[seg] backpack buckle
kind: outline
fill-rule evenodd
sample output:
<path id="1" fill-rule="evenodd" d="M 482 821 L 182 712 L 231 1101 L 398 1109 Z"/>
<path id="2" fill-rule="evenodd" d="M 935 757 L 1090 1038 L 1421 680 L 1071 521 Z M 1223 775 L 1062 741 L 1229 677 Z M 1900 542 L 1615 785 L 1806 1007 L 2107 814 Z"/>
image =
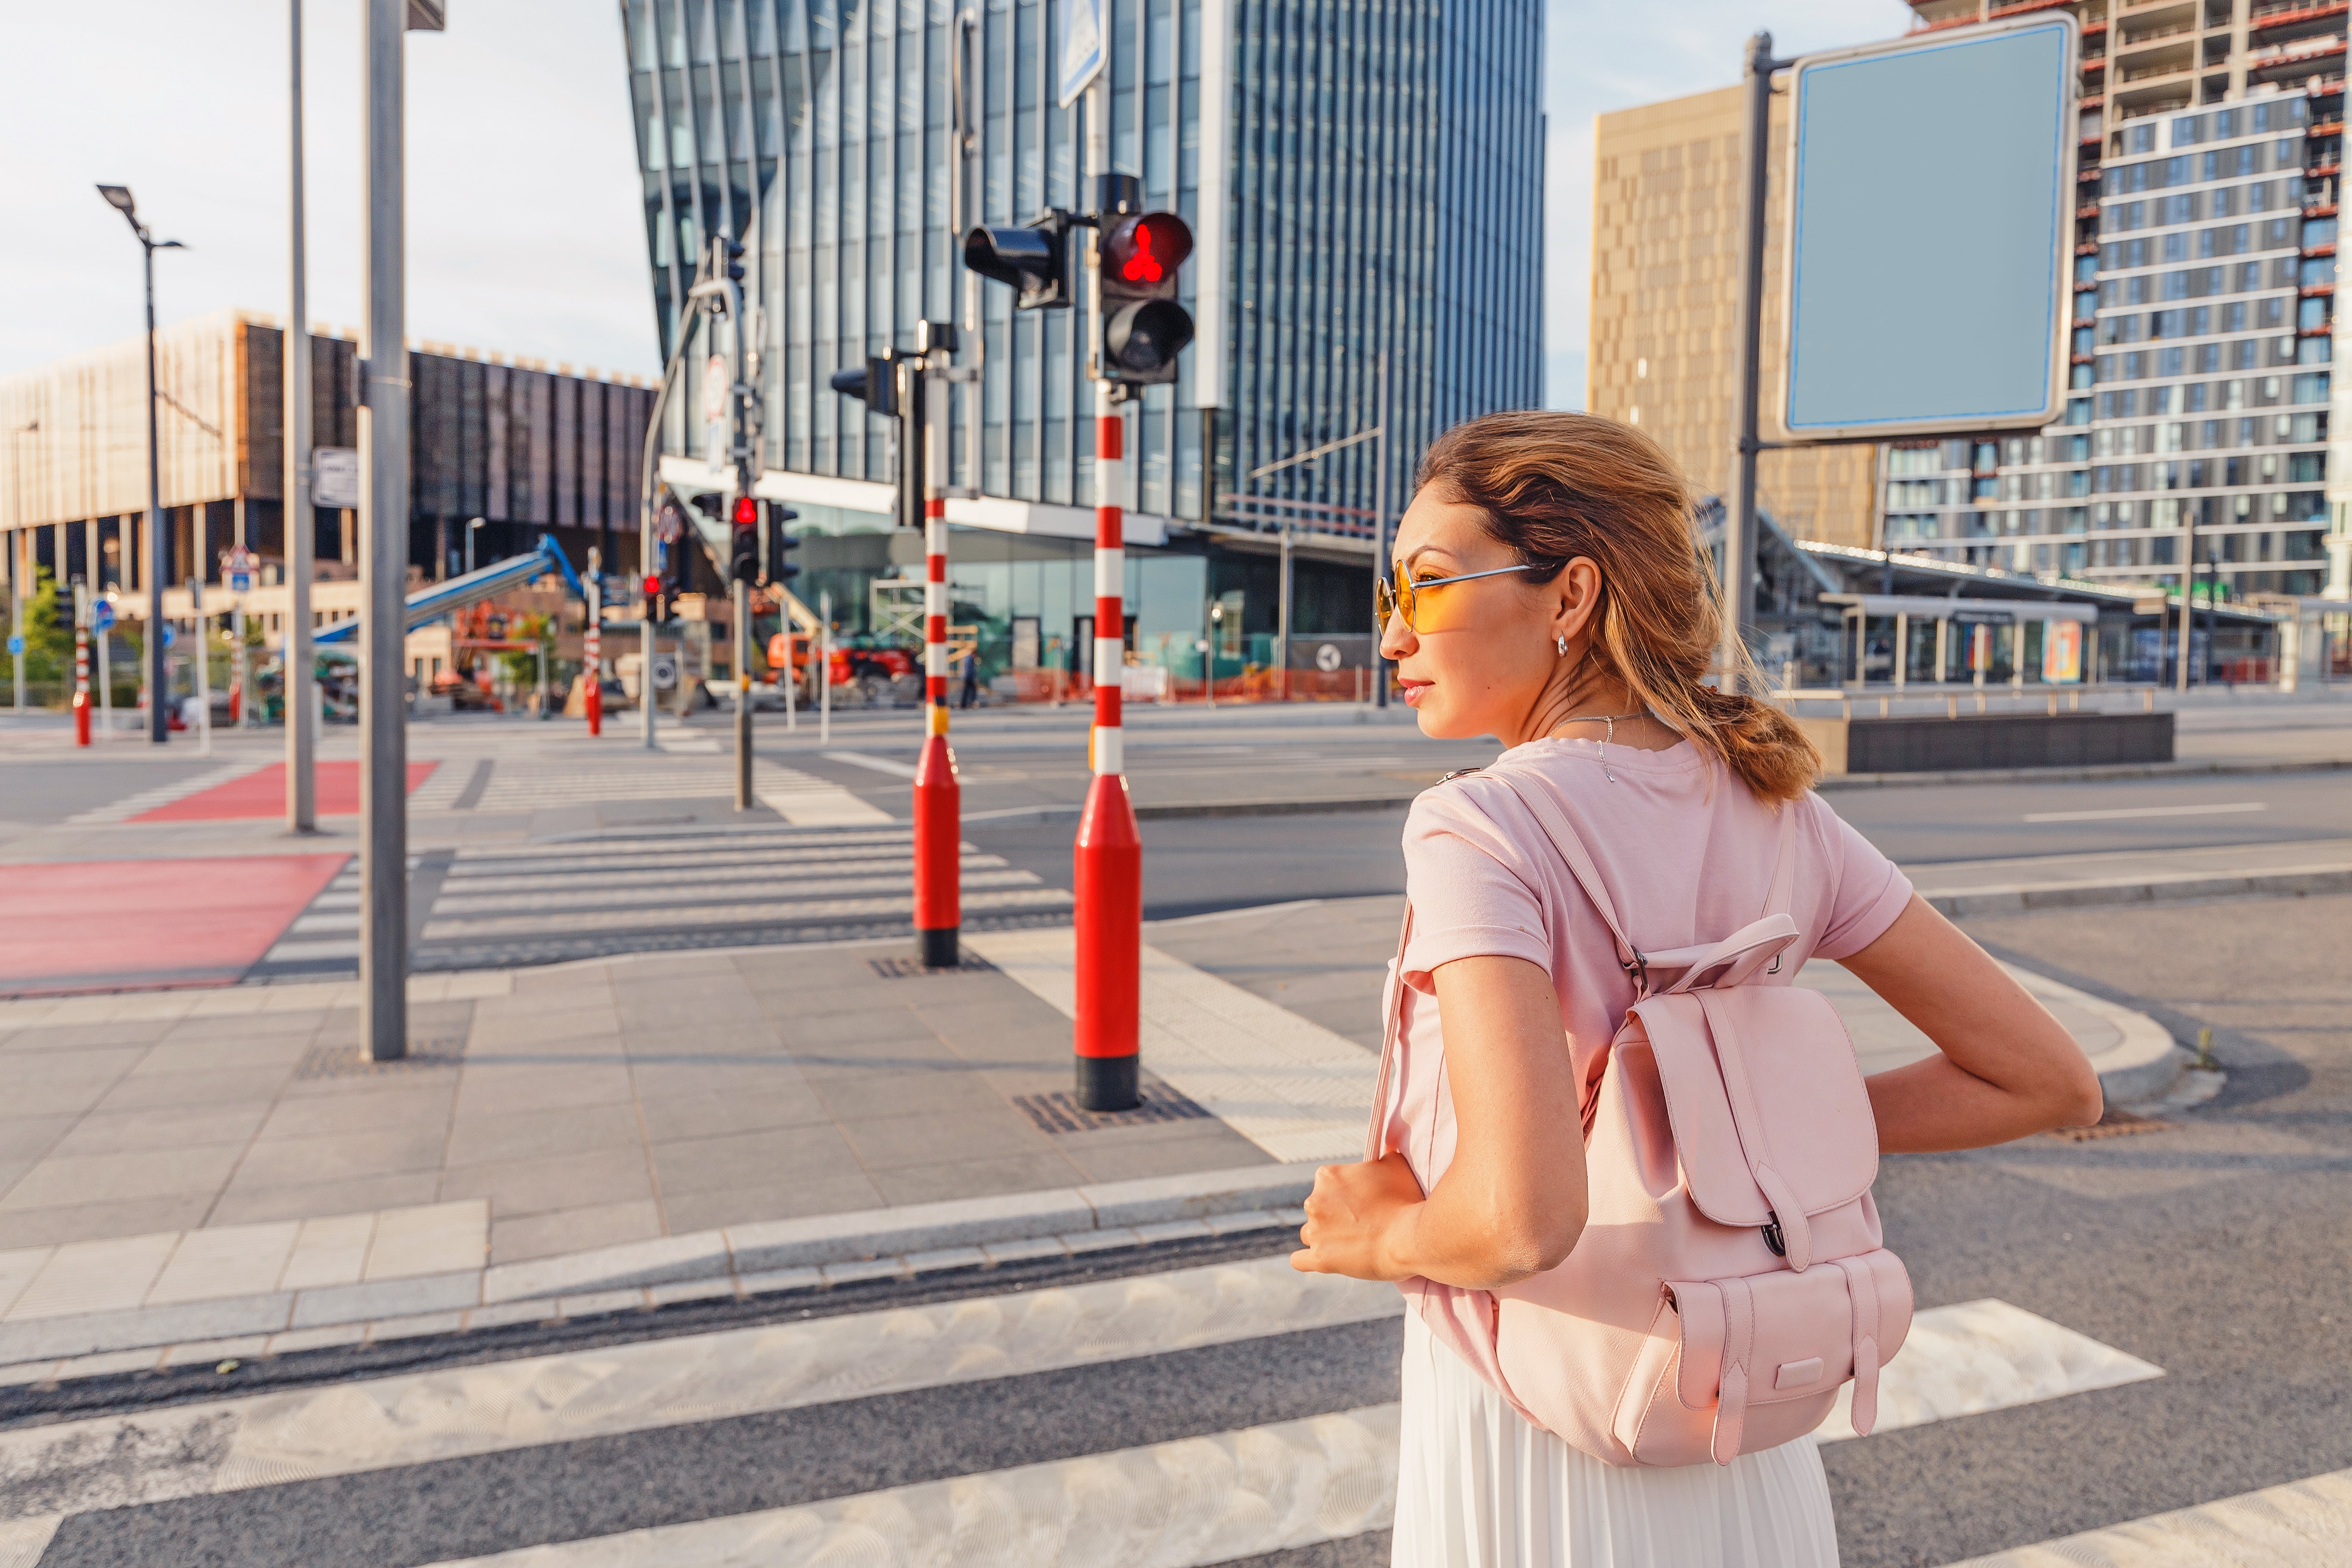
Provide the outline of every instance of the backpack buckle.
<path id="1" fill-rule="evenodd" d="M 1638 989 L 1645 993 L 1649 990 L 1646 955 L 1634 949 L 1633 957 L 1629 960 L 1621 960 L 1621 967 L 1635 981 Z"/>
<path id="2" fill-rule="evenodd" d="M 1761 1227 L 1761 1235 L 1768 1248 L 1775 1257 L 1785 1258 L 1787 1255 L 1784 1238 L 1775 1212 L 1770 1222 Z"/>

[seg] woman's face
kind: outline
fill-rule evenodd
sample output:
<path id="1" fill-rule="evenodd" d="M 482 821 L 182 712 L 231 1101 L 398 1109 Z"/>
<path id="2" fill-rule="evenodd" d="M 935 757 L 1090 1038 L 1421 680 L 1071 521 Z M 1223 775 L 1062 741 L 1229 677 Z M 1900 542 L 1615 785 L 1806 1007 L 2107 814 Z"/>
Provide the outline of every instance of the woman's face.
<path id="1" fill-rule="evenodd" d="M 1572 655 L 1581 650 L 1576 636 L 1583 616 L 1572 609 L 1574 567 L 1546 585 L 1510 573 L 1417 591 L 1412 626 L 1402 614 L 1392 614 L 1381 637 L 1381 653 L 1396 662 L 1404 700 L 1414 709 L 1423 732 L 1433 738 L 1464 739 L 1491 734 L 1516 744 L 1518 731 L 1566 665 L 1556 640 L 1565 631 Z M 1401 520 L 1391 564 L 1398 582 L 1409 575 L 1415 584 L 1516 565 L 1512 552 L 1487 535 L 1480 510 L 1424 488 Z"/>

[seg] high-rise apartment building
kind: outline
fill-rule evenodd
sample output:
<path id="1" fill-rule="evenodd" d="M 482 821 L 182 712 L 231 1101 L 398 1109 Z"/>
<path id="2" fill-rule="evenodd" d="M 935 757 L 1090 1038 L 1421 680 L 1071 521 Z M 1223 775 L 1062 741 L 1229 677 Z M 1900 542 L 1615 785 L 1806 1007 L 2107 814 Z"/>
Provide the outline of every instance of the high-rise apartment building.
<path id="1" fill-rule="evenodd" d="M 1731 88 L 1597 117 L 1592 261 L 1586 408 L 1640 426 L 1666 447 L 1700 494 L 1718 493 L 1731 482 L 1735 437 L 1744 91 Z M 1875 543 L 1874 447 L 1859 444 L 1762 454 L 1758 491 L 1762 507 L 1795 536 L 1861 547 Z M 1766 321 L 1767 341 L 1780 321 L 1784 156 L 1774 155 L 1769 172 L 1774 203 L 1767 237 Z M 1786 128 L 1786 100 L 1775 98 L 1775 133 Z"/>
<path id="2" fill-rule="evenodd" d="M 2319 592 L 2325 575 L 2337 169 L 2340 158 L 2346 4 L 2288 0 L 2066 0 L 2084 27 L 2072 384 L 2064 421 L 2042 431 L 1894 446 L 1884 453 L 1884 538 L 1889 548 L 2049 575 L 2177 586 L 2192 569 L 2219 581 L 2223 595 Z M 1937 29 L 2058 6 L 1915 0 L 1924 25 Z"/>
<path id="3" fill-rule="evenodd" d="M 1348 630 L 1367 627 L 1360 590 L 1382 451 L 1391 510 L 1402 509 L 1418 454 L 1444 427 L 1474 414 L 1540 403 L 1541 11 L 1535 0 L 1108 0 L 1108 135 L 1111 167 L 1140 178 L 1144 205 L 1183 215 L 1198 244 L 1181 282 L 1199 332 L 1176 381 L 1126 405 L 1132 610 L 1190 651 L 1207 601 L 1242 591 L 1251 629 L 1273 629 L 1272 591 L 1227 580 L 1217 552 L 1260 551 L 1286 521 L 1349 570 Z M 984 6 L 847 5 L 836 0 L 623 0 L 657 315 L 667 353 L 705 236 L 743 237 L 766 408 L 761 491 L 790 500 L 817 531 L 845 536 L 888 527 L 887 426 L 828 388 L 830 374 L 890 346 L 912 348 L 919 320 L 962 320 L 965 277 L 950 209 L 959 100 L 971 128 L 961 161 L 962 226 L 1024 224 L 1047 207 L 1088 208 L 1081 165 L 1084 104 L 1055 105 L 1056 7 L 1042 0 L 1001 0 Z M 971 613 L 994 625 L 1036 616 L 1044 637 L 1070 635 L 1070 605 L 1090 604 L 1093 410 L 1085 310 L 1013 311 L 1009 289 L 982 289 L 982 381 L 952 388 L 949 473 L 982 499 L 950 502 L 951 523 L 1016 537 L 1010 588 L 975 587 Z M 698 350 L 668 433 L 669 449 L 699 452 Z M 1253 470 L 1383 424 L 1391 435 L 1256 480 Z M 958 543 L 981 584 L 989 545 L 974 537 Z M 853 554 L 813 546 L 812 564 Z M 959 49 L 974 66 L 958 88 Z M 1162 550 L 1192 563 L 1165 570 Z"/>

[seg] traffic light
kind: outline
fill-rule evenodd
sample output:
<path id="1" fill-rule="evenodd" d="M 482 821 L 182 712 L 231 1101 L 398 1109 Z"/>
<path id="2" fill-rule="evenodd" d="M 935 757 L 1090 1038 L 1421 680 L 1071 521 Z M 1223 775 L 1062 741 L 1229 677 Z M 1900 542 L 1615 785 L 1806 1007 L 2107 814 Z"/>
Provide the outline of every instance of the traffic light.
<path id="1" fill-rule="evenodd" d="M 664 613 L 664 581 L 658 574 L 648 574 L 642 579 L 646 619 L 658 623 L 668 618 Z"/>
<path id="2" fill-rule="evenodd" d="M 760 545 L 760 502 L 749 496 L 741 496 L 735 500 L 731 521 L 730 577 L 734 581 L 748 584 L 756 584 L 759 579 L 761 563 Z"/>
<path id="3" fill-rule="evenodd" d="M 790 552 L 799 548 L 801 542 L 787 531 L 786 524 L 799 517 L 797 511 L 778 502 L 770 501 L 762 503 L 766 518 L 765 528 L 767 570 L 765 582 L 768 586 L 782 589 L 800 574 L 801 567 L 790 559 Z"/>
<path id="4" fill-rule="evenodd" d="M 1078 223 L 1066 209 L 1053 208 L 1022 227 L 974 226 L 963 242 L 965 266 L 984 277 L 1016 288 L 1016 310 L 1069 308 L 1074 301 L 1068 280 L 1068 234 Z"/>
<path id="5" fill-rule="evenodd" d="M 908 356 L 894 347 L 868 358 L 863 367 L 852 366 L 833 373 L 829 383 L 835 392 L 864 401 L 871 413 L 896 417 L 899 413 L 896 368 L 898 362 Z"/>
<path id="6" fill-rule="evenodd" d="M 721 236 L 714 237 L 714 245 L 718 249 L 724 277 L 740 285 L 745 277 L 745 268 L 742 260 L 746 247 L 733 238 Z"/>
<path id="7" fill-rule="evenodd" d="M 1190 226 L 1176 214 L 1161 211 L 1122 216 L 1105 216 L 1099 246 L 1099 301 L 1103 350 L 1102 378 L 1117 385 L 1134 386 L 1171 384 L 1177 379 L 1177 354 L 1193 340 L 1194 327 L 1190 313 L 1178 301 L 1178 269 L 1193 250 Z"/>

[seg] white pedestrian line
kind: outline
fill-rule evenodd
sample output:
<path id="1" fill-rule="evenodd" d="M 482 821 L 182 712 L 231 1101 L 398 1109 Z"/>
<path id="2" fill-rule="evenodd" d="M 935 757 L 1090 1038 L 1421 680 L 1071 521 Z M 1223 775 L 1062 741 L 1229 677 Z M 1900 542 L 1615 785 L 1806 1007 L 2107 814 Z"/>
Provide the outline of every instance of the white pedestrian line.
<path id="1" fill-rule="evenodd" d="M 404 1466 L 1116 1361 L 1398 1316 L 1402 1301 L 1393 1287 L 1295 1272 L 1281 1257 L 880 1311 L 681 1337 L 0 1432 L 0 1517 L 16 1517 L 31 1496 L 41 1512 L 74 1513 Z"/>
<path id="2" fill-rule="evenodd" d="M 1391 1524 L 1398 1468 L 1398 1405 L 1387 1405 L 752 1513 L 530 1548 L 434 1565 L 437 1568 L 680 1568 L 761 1563 L 955 1564 L 955 1568 L 1029 1568 L 1043 1563 L 1130 1568 L 1196 1568 L 1350 1537 Z"/>
<path id="3" fill-rule="evenodd" d="M 2081 822 L 2231 814 L 2256 813 L 2267 810 L 2266 803 L 2247 802 L 2242 803 L 2095 809 L 2025 814 L 2021 820 L 2027 823 Z"/>
<path id="4" fill-rule="evenodd" d="M 912 915 L 913 898 L 904 876 L 822 884 L 836 896 L 781 901 L 718 902 L 665 907 L 658 922 L 667 931 L 729 925 L 781 923 Z M 649 921 L 643 909 L 610 909 L 506 916 L 475 916 L 429 920 L 421 933 L 425 941 L 536 935 L 579 935 L 593 931 L 643 931 Z M 1070 892 L 1041 885 L 1031 872 L 982 872 L 964 879 L 961 904 L 966 913 L 1066 909 L 1074 902 Z M 869 889 L 877 897 L 846 896 L 858 889 Z"/>
<path id="5" fill-rule="evenodd" d="M 828 760 L 907 779 L 914 779 L 919 771 L 916 765 L 890 759 L 881 758 L 856 752 L 826 752 L 822 754 Z"/>
<path id="6" fill-rule="evenodd" d="M 2340 1568 L 2352 1559 L 2352 1469 L 2345 1469 L 2038 1544 L 1952 1564 L 1949 1568 Z"/>
<path id="7" fill-rule="evenodd" d="M 840 785 L 800 771 L 761 761 L 754 779 L 759 801 L 794 826 L 824 826 L 891 823 L 896 820 L 887 812 L 860 798 Z"/>
<path id="8" fill-rule="evenodd" d="M 734 864 L 746 856 L 772 853 L 831 853 L 843 847 L 894 846 L 903 849 L 911 843 L 911 829 L 903 825 L 883 831 L 824 831 L 769 827 L 737 832 L 686 834 L 633 837 L 593 835 L 551 838 L 523 845 L 464 847 L 453 870 L 492 861 L 545 861 L 551 868 L 578 867 L 585 859 L 603 866 L 636 857 L 667 864 Z"/>
<path id="9" fill-rule="evenodd" d="M 593 884 L 584 888 L 569 881 L 531 890 L 478 892 L 469 884 L 460 892 L 445 891 L 434 904 L 435 919 L 499 911 L 612 910 L 676 907 L 691 900 L 693 908 L 710 908 L 713 891 L 765 893 L 770 900 L 805 894 L 821 897 L 857 892 L 894 890 L 911 882 L 911 857 L 894 863 L 818 864 L 751 878 L 698 877 L 690 880 L 673 877 L 615 886 Z M 962 857 L 961 886 L 969 888 L 1041 885 L 1033 872 L 1013 870 L 1000 856 L 973 854 Z M 749 889 L 732 885 L 748 879 L 757 885 Z"/>
<path id="10" fill-rule="evenodd" d="M 1360 1159 L 1377 1067 L 1376 1058 L 1359 1045 L 1263 998 L 1146 945 L 1141 950 L 1140 1050 L 1155 1074 L 1282 1163 Z M 967 932 L 964 943 L 1066 1016 L 1075 1016 L 1074 935 L 1068 928 L 1007 932 Z"/>
<path id="11" fill-rule="evenodd" d="M 244 761 L 219 767 L 173 783 L 157 785 L 68 817 L 65 826 L 92 826 L 126 821 L 147 811 L 168 805 L 258 771 L 268 763 Z"/>
<path id="12" fill-rule="evenodd" d="M 1874 1434 L 2008 1408 L 2165 1375 L 2157 1366 L 2003 1301 L 1987 1299 L 1917 1312 L 1903 1348 L 1883 1372 Z M 1850 1383 L 1816 1434 L 1822 1442 L 1853 1438 Z"/>
<path id="13" fill-rule="evenodd" d="M 492 894 L 541 894 L 601 889 L 717 888 L 743 883 L 772 886 L 820 876 L 886 869 L 912 869 L 909 847 L 902 844 L 856 848 L 832 855 L 810 851 L 740 855 L 707 867 L 695 867 L 689 879 L 674 864 L 607 870 L 595 859 L 573 856 L 568 863 L 576 868 L 567 875 L 553 878 L 536 870 L 520 875 L 505 865 L 486 872 L 461 872 L 456 865 L 444 881 L 439 907 L 446 908 L 453 894 L 486 899 Z M 998 868 L 1007 864 L 1002 858 L 965 847 L 960 863 L 967 868 Z"/>
<path id="14" fill-rule="evenodd" d="M 425 813 L 446 813 L 454 809 L 456 802 L 471 782 L 479 763 L 478 759 L 438 759 L 433 772 L 408 797 L 408 810 L 411 816 Z"/>

